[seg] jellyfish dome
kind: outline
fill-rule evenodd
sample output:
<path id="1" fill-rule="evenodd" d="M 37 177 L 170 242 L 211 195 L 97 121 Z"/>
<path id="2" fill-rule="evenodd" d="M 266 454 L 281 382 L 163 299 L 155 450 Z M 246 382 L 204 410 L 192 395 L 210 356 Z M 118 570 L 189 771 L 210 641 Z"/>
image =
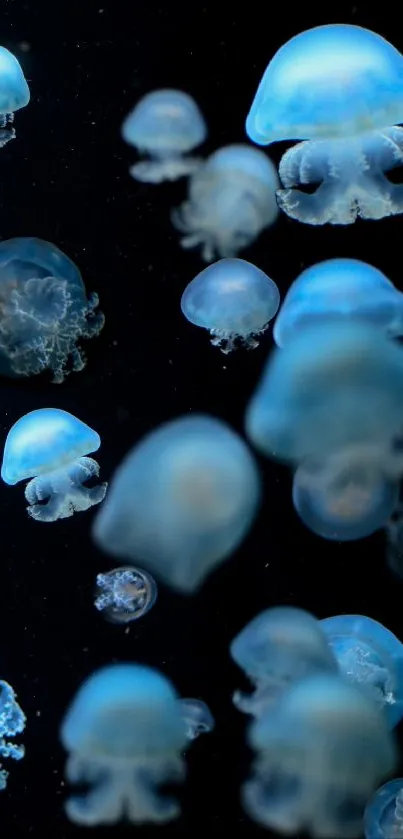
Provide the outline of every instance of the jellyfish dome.
<path id="1" fill-rule="evenodd" d="M 15 138 L 15 131 L 10 125 L 13 121 L 15 112 L 28 104 L 30 100 L 30 92 L 21 67 L 16 57 L 8 50 L 0 45 L 0 147 L 4 146 L 9 140 Z"/>
<path id="2" fill-rule="evenodd" d="M 369 801 L 364 814 L 364 830 L 366 839 L 400 839 L 403 835 L 403 778 L 396 778 L 381 786 Z"/>

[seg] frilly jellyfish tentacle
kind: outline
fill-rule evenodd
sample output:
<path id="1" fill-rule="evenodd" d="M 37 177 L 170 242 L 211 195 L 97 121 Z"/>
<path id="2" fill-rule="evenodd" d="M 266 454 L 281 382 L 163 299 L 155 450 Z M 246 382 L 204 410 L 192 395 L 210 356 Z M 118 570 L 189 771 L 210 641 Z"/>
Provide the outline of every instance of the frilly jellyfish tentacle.
<path id="1" fill-rule="evenodd" d="M 82 484 L 93 477 L 99 477 L 99 464 L 90 457 L 83 457 L 78 459 L 64 468 L 34 478 L 27 485 L 25 491 L 25 497 L 29 505 L 27 509 L 29 515 L 37 521 L 49 522 L 61 518 L 69 517 L 78 511 L 85 511 L 103 501 L 107 488 L 107 483 L 102 483 L 94 487 L 87 487 Z M 49 497 L 48 503 L 37 503 L 42 502 Z"/>
<path id="2" fill-rule="evenodd" d="M 16 700 L 16 696 L 12 687 L 5 680 L 0 680 L 0 758 L 11 758 L 18 761 L 24 757 L 25 753 L 25 747 L 11 742 L 5 738 L 12 738 L 21 733 L 25 729 L 26 718 L 24 713 Z M 6 788 L 8 775 L 9 774 L 6 770 L 2 769 L 0 763 L 0 791 Z"/>

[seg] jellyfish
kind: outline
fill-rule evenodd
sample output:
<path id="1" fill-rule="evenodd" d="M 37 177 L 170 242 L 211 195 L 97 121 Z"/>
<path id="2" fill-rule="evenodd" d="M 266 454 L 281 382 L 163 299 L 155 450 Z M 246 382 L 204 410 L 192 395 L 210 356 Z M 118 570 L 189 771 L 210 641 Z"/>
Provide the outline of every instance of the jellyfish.
<path id="1" fill-rule="evenodd" d="M 403 778 L 395 778 L 382 786 L 377 790 L 367 805 L 364 815 L 364 827 L 366 839 L 401 839 L 403 836 Z"/>
<path id="2" fill-rule="evenodd" d="M 403 506 L 400 502 L 396 507 L 391 517 L 385 526 L 386 540 L 386 557 L 387 565 L 394 574 L 401 579 L 403 576 Z"/>
<path id="3" fill-rule="evenodd" d="M 284 189 L 278 190 L 277 197 L 280 208 L 293 218 L 312 225 L 333 224 L 345 225 L 353 223 L 358 216 L 367 219 L 377 219 L 401 213 L 403 209 L 403 186 L 391 182 L 384 173 L 403 163 L 403 129 L 394 124 L 403 122 L 403 57 L 394 47 L 378 34 L 358 26 L 343 24 L 321 25 L 301 33 L 289 40 L 275 55 L 265 71 L 246 121 L 246 130 L 250 139 L 261 146 L 279 141 L 304 140 L 286 152 L 280 163 L 279 172 Z"/>
<path id="4" fill-rule="evenodd" d="M 363 814 L 368 799 L 380 781 L 393 770 L 397 759 L 397 752 L 392 735 L 376 705 L 339 675 L 327 673 L 311 675 L 293 684 L 276 705 L 252 723 L 249 732 L 249 744 L 257 753 L 251 776 L 242 789 L 243 805 L 249 816 L 261 825 L 284 834 L 309 833 L 315 837 L 339 837 L 347 839 L 361 836 Z"/>
<path id="5" fill-rule="evenodd" d="M 204 733 L 209 733 L 215 727 L 215 722 L 211 711 L 203 700 L 192 698 L 180 699 L 180 704 L 182 716 L 186 729 L 186 735 L 188 739 L 192 741 Z"/>
<path id="6" fill-rule="evenodd" d="M 68 799 L 65 806 L 66 815 L 74 823 L 86 826 L 114 824 L 125 818 L 136 825 L 151 822 L 162 824 L 175 818 L 181 813 L 177 800 L 161 794 L 158 787 L 169 782 L 182 783 L 185 775 L 185 765 L 181 754 L 188 743 L 179 700 L 171 682 L 156 670 L 135 663 L 109 665 L 96 671 L 83 682 L 68 708 L 61 725 L 60 735 L 63 746 L 69 753 L 65 772 L 67 780 L 73 784 L 88 784 L 91 788 L 86 794 L 74 796 Z"/>
<path id="7" fill-rule="evenodd" d="M 339 615 L 321 620 L 320 624 L 338 664 L 341 673 L 357 687 L 363 690 L 382 712 L 389 727 L 394 728 L 403 717 L 403 645 L 390 630 L 375 620 L 361 615 Z"/>
<path id="8" fill-rule="evenodd" d="M 95 606 L 97 610 L 101 611 L 110 622 L 118 624 L 125 624 L 144 616 L 153 606 L 157 598 L 157 586 L 152 576 L 145 571 L 131 566 L 123 566 L 104 573 L 98 574 L 96 580 L 96 591 Z"/>
<path id="9" fill-rule="evenodd" d="M 263 611 L 250 621 L 233 640 L 230 647 L 230 655 L 236 663 L 245 673 L 255 688 L 253 695 L 247 695 L 237 691 L 233 696 L 233 701 L 238 710 L 259 717 L 278 700 L 292 683 L 312 673 L 329 672 L 337 672 L 337 664 L 318 621 L 309 613 L 301 609 L 289 607 L 275 607 Z"/>
<path id="10" fill-rule="evenodd" d="M 125 119 L 122 126 L 122 136 L 127 143 L 137 148 L 140 153 L 148 154 L 151 159 L 133 165 L 130 169 L 131 176 L 140 182 L 159 183 L 165 180 L 173 181 L 194 172 L 200 164 L 200 159 L 185 155 L 204 142 L 207 135 L 207 127 L 203 116 L 198 106 L 192 97 L 183 91 L 168 89 L 152 91 L 143 97 Z"/>
<path id="11" fill-rule="evenodd" d="M 237 340 L 249 349 L 257 348 L 258 344 L 257 337 L 267 329 L 269 321 L 273 318 L 279 307 L 280 298 L 277 286 L 263 271 L 251 263 L 239 258 L 230 258 L 220 260 L 201 271 L 187 286 L 182 296 L 181 303 L 182 312 L 190 322 L 208 330 L 212 336 L 211 343 L 226 354 L 235 349 Z"/>
<path id="12" fill-rule="evenodd" d="M 171 214 L 174 226 L 185 235 L 180 242 L 183 248 L 201 246 L 203 260 L 210 262 L 217 257 L 231 257 L 250 245 L 264 229 L 273 224 L 279 214 L 275 195 L 280 183 L 273 163 L 263 152 L 245 144 L 226 146 L 217 150 L 198 168 L 190 179 L 188 200 Z"/>
<path id="13" fill-rule="evenodd" d="M 87 510 L 104 499 L 107 487 L 107 482 L 89 487 L 85 486 L 85 481 L 99 476 L 99 467 L 96 461 L 86 456 L 99 448 L 101 442 L 98 433 L 68 412 L 54 408 L 44 408 L 27 413 L 14 424 L 8 433 L 5 445 L 1 470 L 1 477 L 6 484 L 13 485 L 32 477 L 25 489 L 25 497 L 28 502 L 27 512 L 31 518 L 43 522 L 50 522 L 69 517 L 75 512 Z"/>
<path id="14" fill-rule="evenodd" d="M 98 335 L 104 324 L 104 315 L 97 311 L 99 300 L 97 294 L 93 293 L 87 298 L 81 274 L 75 264 L 53 244 L 33 237 L 21 237 L 0 242 L 0 374 L 12 377 L 25 377 L 39 374 L 47 370 L 53 371 L 53 383 L 61 383 L 71 370 L 80 371 L 85 367 L 85 357 L 78 345 L 81 339 L 88 339 Z"/>
<path id="15" fill-rule="evenodd" d="M 30 99 L 30 91 L 21 67 L 16 57 L 8 50 L 4 47 L 0 46 L 0 148 L 15 137 L 15 130 L 12 124 L 14 120 L 14 113 L 29 104 Z"/>
<path id="16" fill-rule="evenodd" d="M 134 563 L 138 562 L 165 583 L 183 594 L 192 594 L 198 589 L 210 571 L 232 553 L 246 535 L 256 514 L 261 494 L 260 477 L 255 461 L 242 439 L 224 423 L 206 414 L 178 418 L 161 426 L 142 439 L 128 454 L 114 475 L 106 501 L 94 522 L 93 535 L 96 543 L 107 553 Z"/>
<path id="17" fill-rule="evenodd" d="M 15 760 L 21 760 L 25 754 L 25 749 L 23 745 L 18 745 L 5 738 L 13 738 L 18 734 L 22 733 L 25 729 L 26 717 L 16 699 L 16 695 L 10 684 L 3 680 L 0 680 L 0 758 L 11 758 Z M 8 772 L 2 768 L 0 762 L 0 791 L 5 789 L 7 785 Z"/>

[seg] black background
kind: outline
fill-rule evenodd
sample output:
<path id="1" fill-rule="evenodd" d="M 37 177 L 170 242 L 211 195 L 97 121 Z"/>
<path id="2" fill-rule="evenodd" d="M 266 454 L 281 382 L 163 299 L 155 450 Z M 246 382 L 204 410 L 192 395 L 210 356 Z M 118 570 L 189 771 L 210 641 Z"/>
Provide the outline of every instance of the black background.
<path id="1" fill-rule="evenodd" d="M 185 198 L 186 181 L 158 186 L 137 184 L 127 172 L 137 154 L 120 140 L 120 123 L 139 97 L 157 87 L 182 87 L 194 96 L 208 120 L 209 138 L 202 150 L 207 154 L 222 145 L 245 140 L 244 121 L 261 75 L 274 52 L 295 33 L 315 25 L 334 22 L 356 23 L 377 31 L 403 50 L 403 31 L 391 4 L 376 4 L 377 13 L 371 14 L 367 3 L 326 5 L 321 14 L 308 5 L 249 1 L 236 8 L 231 2 L 157 2 L 153 0 L 3 0 L 0 7 L 0 43 L 17 54 L 29 82 L 32 98 L 28 107 L 16 115 L 17 139 L 0 151 L 0 237 L 38 236 L 55 243 L 79 264 L 88 290 L 98 290 L 107 325 L 99 338 L 87 343 L 88 367 L 58 386 L 41 379 L 0 382 L 0 430 L 3 442 L 11 425 L 25 412 L 44 406 L 63 407 L 99 431 L 103 443 L 98 455 L 102 479 L 108 479 L 126 451 L 145 433 L 165 420 L 194 411 L 211 412 L 241 430 L 245 404 L 257 381 L 272 340 L 269 330 L 256 352 L 239 351 L 226 357 L 210 346 L 207 333 L 192 326 L 180 315 L 179 300 L 186 283 L 203 267 L 197 252 L 182 252 L 168 212 Z M 268 834 L 245 818 L 238 802 L 238 790 L 248 771 L 250 756 L 243 741 L 246 719 L 231 707 L 231 691 L 247 685 L 228 655 L 228 642 L 262 607 L 293 603 L 321 617 L 341 613 L 363 613 L 380 620 L 403 639 L 403 585 L 386 569 L 383 533 L 361 542 L 340 545 L 316 538 L 298 522 L 290 500 L 291 477 L 286 468 L 261 460 L 266 499 L 253 531 L 235 556 L 211 575 L 197 597 L 185 599 L 160 587 L 157 604 L 145 618 L 126 629 L 106 623 L 92 605 L 95 575 L 114 566 L 89 539 L 92 512 L 48 525 L 28 520 L 22 488 L 0 485 L 0 675 L 14 686 L 28 718 L 25 734 L 26 758 L 18 764 L 7 760 L 10 775 L 7 790 L 0 794 L 0 829 L 3 836 L 86 836 L 92 833 L 68 823 L 63 813 L 63 752 L 58 739 L 59 724 L 67 704 L 83 679 L 95 668 L 113 661 L 132 660 L 152 664 L 172 679 L 181 695 L 202 697 L 211 707 L 217 723 L 214 733 L 196 741 L 187 756 L 189 772 L 183 795 L 183 818 L 164 828 L 113 827 L 92 831 L 104 835 L 201 835 L 204 830 L 251 836 Z M 243 255 L 274 278 L 283 293 L 303 267 L 329 257 L 356 257 L 375 264 L 403 290 L 402 265 L 403 217 L 339 228 L 311 228 L 284 217 Z M 277 163 L 285 147 L 273 146 L 269 153 Z"/>

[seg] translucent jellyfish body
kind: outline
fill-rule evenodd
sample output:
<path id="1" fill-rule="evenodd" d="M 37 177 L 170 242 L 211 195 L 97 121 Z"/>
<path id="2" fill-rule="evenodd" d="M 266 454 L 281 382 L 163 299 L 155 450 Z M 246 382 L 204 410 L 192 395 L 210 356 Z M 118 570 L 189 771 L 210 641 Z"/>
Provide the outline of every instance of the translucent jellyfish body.
<path id="1" fill-rule="evenodd" d="M 98 434 L 83 422 L 67 412 L 53 408 L 45 408 L 30 412 L 19 419 L 8 432 L 5 445 L 1 470 L 1 478 L 9 485 L 32 478 L 26 486 L 25 497 L 28 502 L 27 513 L 37 521 L 50 522 L 71 516 L 75 511 L 84 511 L 101 502 L 105 496 L 107 483 L 86 487 L 85 482 L 91 478 L 98 477 L 99 467 L 96 461 L 86 455 L 97 450 L 101 442 Z"/>
<path id="2" fill-rule="evenodd" d="M 369 797 L 381 780 L 393 770 L 397 756 L 394 742 L 378 709 L 366 696 L 337 674 L 313 675 L 293 684 L 277 704 L 261 717 L 253 722 L 249 732 L 249 743 L 257 753 L 251 779 L 245 784 L 243 791 L 243 804 L 250 817 L 264 826 L 285 834 L 309 833 L 315 837 L 340 837 L 347 839 L 361 836 L 363 813 Z"/>
<path id="3" fill-rule="evenodd" d="M 189 740 L 194 740 L 204 733 L 208 733 L 213 730 L 215 723 L 212 713 L 204 701 L 192 698 L 180 699 L 180 704 L 182 716 L 186 729 L 186 735 Z"/>
<path id="4" fill-rule="evenodd" d="M 148 154 L 151 159 L 136 164 L 130 168 L 130 173 L 136 180 L 153 183 L 158 183 L 165 180 L 173 180 L 193 173 L 200 163 L 200 158 L 184 156 L 205 141 L 207 134 L 207 127 L 202 114 L 193 98 L 183 91 L 168 89 L 161 89 L 145 95 L 128 115 L 122 124 L 122 136 L 127 143 L 137 148 L 140 153 Z"/>
<path id="5" fill-rule="evenodd" d="M 367 805 L 364 816 L 364 827 L 366 839 L 401 839 L 403 836 L 403 778 L 397 778 L 388 782 L 378 789 Z"/>
<path id="6" fill-rule="evenodd" d="M 403 163 L 403 129 L 393 124 L 403 122 L 403 57 L 395 48 L 379 35 L 358 26 L 339 24 L 331 24 L 304 31 L 287 42 L 276 54 L 267 67 L 259 86 L 246 122 L 247 136 L 260 145 L 287 140 L 305 140 L 286 152 L 280 163 L 279 174 L 284 187 L 277 195 L 280 208 L 293 218 L 311 224 L 351 224 L 358 217 L 377 219 L 403 212 L 403 187 L 392 183 L 384 173 Z M 319 185 L 312 194 L 303 191 L 303 185 Z"/>
<path id="7" fill-rule="evenodd" d="M 143 570 L 128 566 L 123 566 L 104 573 L 98 574 L 96 580 L 96 595 L 94 604 L 97 610 L 101 611 L 110 623 L 125 624 L 144 616 L 153 606 L 157 597 L 157 586 L 152 576 Z"/>
<path id="8" fill-rule="evenodd" d="M 12 125 L 14 118 L 14 113 L 28 104 L 30 100 L 30 92 L 21 67 L 18 61 L 14 55 L 4 47 L 0 46 L 0 147 L 2 147 L 11 139 L 15 138 L 15 131 Z"/>
<path id="9" fill-rule="evenodd" d="M 4 680 L 0 680 L 0 758 L 11 758 L 15 760 L 19 760 L 23 758 L 25 754 L 24 746 L 13 743 L 7 738 L 13 738 L 24 730 L 26 721 L 26 716 L 17 702 L 15 693 L 12 687 Z M 7 784 L 8 772 L 2 768 L 0 762 L 0 791 L 5 789 Z"/>
<path id="10" fill-rule="evenodd" d="M 378 622 L 368 617 L 360 615 L 338 615 L 320 621 L 321 627 L 337 661 L 341 674 L 361 689 L 373 700 L 382 711 L 389 727 L 393 728 L 403 718 L 403 645 L 390 630 Z"/>
<path id="11" fill-rule="evenodd" d="M 237 690 L 233 697 L 234 705 L 241 711 L 259 717 L 276 702 L 292 683 L 310 674 L 324 672 L 337 672 L 337 664 L 318 621 L 309 613 L 300 609 L 288 607 L 276 607 L 261 612 L 235 637 L 230 646 L 231 657 L 245 673 L 255 687 L 253 695 L 246 695 Z"/>
<path id="12" fill-rule="evenodd" d="M 196 415 L 177 419 L 163 425 L 140 441 L 125 458 L 113 478 L 105 505 L 95 519 L 93 533 L 96 542 L 108 553 L 142 565 L 173 588 L 186 594 L 193 593 L 212 569 L 234 551 L 251 526 L 260 498 L 260 479 L 254 459 L 241 438 L 222 422 L 206 415 Z"/>
<path id="13" fill-rule="evenodd" d="M 228 258 L 219 261 L 207 267 L 190 282 L 183 293 L 181 301 L 181 309 L 186 318 L 192 323 L 208 330 L 212 336 L 211 343 L 220 348 L 222 352 L 227 353 L 234 349 L 237 340 L 250 349 L 258 346 L 257 336 L 265 331 L 269 322 L 278 310 L 280 298 L 277 286 L 263 271 L 247 261 L 237 258 Z"/>
<path id="14" fill-rule="evenodd" d="M 180 808 L 176 800 L 160 793 L 159 787 L 167 783 L 184 781 L 185 769 L 182 753 L 188 742 L 180 704 L 173 686 L 166 678 L 153 669 L 135 664 L 121 664 L 102 668 L 91 675 L 80 687 L 65 715 L 60 732 L 62 744 L 70 754 L 66 766 L 66 779 L 73 784 L 88 784 L 92 788 L 84 795 L 78 795 L 68 799 L 65 807 L 68 818 L 77 824 L 88 826 L 114 824 L 124 818 L 135 824 L 150 822 L 163 823 L 179 816 Z"/>
<path id="15" fill-rule="evenodd" d="M 85 357 L 78 346 L 81 340 L 97 336 L 104 325 L 104 316 L 97 311 L 99 297 L 94 293 L 87 298 L 81 274 L 75 264 L 53 244 L 37 238 L 29 237 L 11 239 L 0 243 L 0 374 L 12 377 L 24 377 L 39 374 L 46 370 L 52 370 L 54 383 L 61 383 L 68 372 L 82 370 L 85 365 Z"/>
<path id="16" fill-rule="evenodd" d="M 223 147 L 212 154 L 196 171 L 189 182 L 188 200 L 172 214 L 174 226 L 186 235 L 180 240 L 183 248 L 201 247 L 203 260 L 210 262 L 217 257 L 232 257 L 251 244 L 263 229 L 273 224 L 279 213 L 275 195 L 279 185 L 276 169 L 270 160 L 263 152 L 247 145 L 240 144 Z"/>

